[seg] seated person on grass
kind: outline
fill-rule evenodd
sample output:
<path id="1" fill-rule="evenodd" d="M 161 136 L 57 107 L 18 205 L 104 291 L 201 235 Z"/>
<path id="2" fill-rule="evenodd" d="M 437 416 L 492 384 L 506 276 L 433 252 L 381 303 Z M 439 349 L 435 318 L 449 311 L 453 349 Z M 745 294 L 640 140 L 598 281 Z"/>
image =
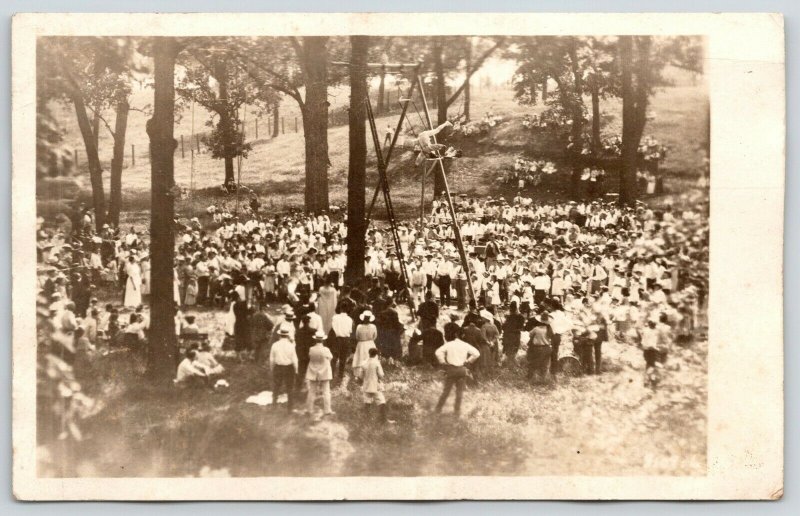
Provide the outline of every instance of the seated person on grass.
<path id="1" fill-rule="evenodd" d="M 195 350 L 190 349 L 186 353 L 185 357 L 178 366 L 176 376 L 174 383 L 180 386 L 188 386 L 195 387 L 208 385 L 208 376 L 204 370 L 196 362 L 197 354 Z"/>
<path id="2" fill-rule="evenodd" d="M 224 368 L 216 359 L 211 351 L 211 347 L 210 343 L 206 341 L 202 345 L 200 350 L 196 352 L 195 365 L 202 370 L 209 376 L 218 375 L 224 373 Z"/>

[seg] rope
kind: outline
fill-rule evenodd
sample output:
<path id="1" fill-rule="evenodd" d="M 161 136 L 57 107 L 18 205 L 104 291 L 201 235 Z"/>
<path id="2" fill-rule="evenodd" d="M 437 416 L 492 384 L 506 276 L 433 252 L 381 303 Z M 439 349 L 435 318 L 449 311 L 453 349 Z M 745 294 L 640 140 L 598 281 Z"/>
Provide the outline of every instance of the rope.
<path id="1" fill-rule="evenodd" d="M 409 131 L 413 134 L 416 139 L 418 135 L 406 116 L 405 122 Z M 402 91 L 398 85 L 397 89 L 399 98 L 401 97 L 405 98 Z M 411 99 L 407 100 L 414 105 L 416 111 L 416 106 Z M 398 99 L 398 103 L 402 108 L 402 103 Z M 421 120 L 421 117 L 417 109 L 417 115 Z"/>

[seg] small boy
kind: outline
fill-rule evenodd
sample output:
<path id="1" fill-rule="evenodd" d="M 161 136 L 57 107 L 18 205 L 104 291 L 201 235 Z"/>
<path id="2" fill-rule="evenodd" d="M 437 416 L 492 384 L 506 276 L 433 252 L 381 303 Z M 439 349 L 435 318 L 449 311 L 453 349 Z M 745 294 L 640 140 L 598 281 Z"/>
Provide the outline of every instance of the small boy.
<path id="1" fill-rule="evenodd" d="M 369 410 L 374 403 L 379 406 L 379 415 L 382 422 L 387 423 L 394 423 L 395 421 L 389 419 L 387 413 L 386 400 L 383 391 L 382 381 L 384 374 L 381 364 L 378 357 L 378 351 L 376 348 L 369 349 L 369 357 L 363 364 L 363 378 L 362 391 L 364 395 L 365 410 Z"/>

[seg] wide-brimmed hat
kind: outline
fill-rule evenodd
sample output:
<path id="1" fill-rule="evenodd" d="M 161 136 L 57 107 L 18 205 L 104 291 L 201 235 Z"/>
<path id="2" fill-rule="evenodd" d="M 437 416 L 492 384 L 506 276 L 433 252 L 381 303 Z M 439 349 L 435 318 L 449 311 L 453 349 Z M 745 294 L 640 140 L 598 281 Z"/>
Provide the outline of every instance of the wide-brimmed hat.
<path id="1" fill-rule="evenodd" d="M 361 314 L 360 319 L 365 322 L 371 322 L 375 320 L 374 316 L 370 310 L 366 310 Z"/>
<path id="2" fill-rule="evenodd" d="M 312 336 L 315 341 L 322 341 L 326 339 L 326 335 L 322 329 L 318 329 L 316 333 Z"/>
<path id="3" fill-rule="evenodd" d="M 494 317 L 489 311 L 484 309 L 479 312 L 480 317 L 487 320 L 487 321 L 491 321 L 495 318 Z"/>
<path id="4" fill-rule="evenodd" d="M 289 325 L 287 324 L 281 324 L 278 329 L 278 335 L 285 336 L 287 336 L 291 334 L 291 330 Z"/>

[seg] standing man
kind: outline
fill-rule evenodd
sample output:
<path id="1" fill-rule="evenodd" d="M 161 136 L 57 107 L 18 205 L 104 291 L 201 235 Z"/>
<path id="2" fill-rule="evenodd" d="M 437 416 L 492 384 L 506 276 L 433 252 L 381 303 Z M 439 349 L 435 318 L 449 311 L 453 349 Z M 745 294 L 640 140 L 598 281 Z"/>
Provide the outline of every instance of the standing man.
<path id="1" fill-rule="evenodd" d="M 270 337 L 274 327 L 274 323 L 265 311 L 265 307 L 262 307 L 251 316 L 250 324 L 251 334 L 251 344 L 254 349 L 254 360 L 258 365 L 261 360 L 262 354 L 265 350 L 264 348 L 269 346 Z"/>
<path id="2" fill-rule="evenodd" d="M 432 292 L 428 291 L 425 295 L 425 301 L 418 306 L 417 314 L 420 318 L 420 329 L 421 331 L 430 327 L 435 327 L 439 316 L 439 307 L 434 299 Z"/>
<path id="3" fill-rule="evenodd" d="M 333 357 L 332 362 L 332 370 L 336 375 L 340 381 L 344 376 L 345 366 L 350 353 L 353 327 L 353 320 L 348 314 L 345 306 L 341 303 L 336 309 L 336 313 L 333 317 L 331 322 L 332 328 L 328 335 L 328 346 L 330 349 Z M 338 368 L 338 373 L 335 372 Z"/>
<path id="4" fill-rule="evenodd" d="M 442 307 L 448 306 L 450 303 L 451 274 L 453 273 L 453 267 L 451 263 L 451 258 L 449 257 L 441 261 L 437 267 L 436 271 L 437 285 L 440 291 L 440 302 Z"/>
<path id="5" fill-rule="evenodd" d="M 362 386 L 362 390 L 364 397 L 365 409 L 369 410 L 373 404 L 378 405 L 379 414 L 381 421 L 385 423 L 392 423 L 396 422 L 388 418 L 387 411 L 386 400 L 383 391 L 382 381 L 384 374 L 381 364 L 378 357 L 379 353 L 376 348 L 369 349 L 369 358 L 364 364 L 364 381 Z"/>
<path id="6" fill-rule="evenodd" d="M 235 319 L 234 328 L 235 350 L 241 360 L 242 355 L 250 349 L 250 309 L 246 301 L 240 295 L 233 305 L 233 311 Z"/>
<path id="7" fill-rule="evenodd" d="M 307 413 L 313 415 L 315 402 L 317 397 L 321 396 L 323 400 L 323 416 L 334 415 L 331 406 L 330 382 L 332 378 L 331 360 L 333 357 L 331 351 L 323 345 L 326 336 L 322 331 L 318 331 L 314 336 L 314 344 L 309 351 L 309 362 L 306 374 L 306 378 L 309 384 L 307 403 Z"/>
<path id="8" fill-rule="evenodd" d="M 549 314 L 549 325 L 552 333 L 551 338 L 550 373 L 553 378 L 558 371 L 559 346 L 560 347 L 562 336 L 572 329 L 571 324 L 565 313 L 559 302 Z"/>
<path id="9" fill-rule="evenodd" d="M 502 337 L 503 347 L 503 351 L 507 360 L 513 363 L 515 360 L 521 344 L 521 333 L 525 324 L 525 318 L 519 313 L 516 302 L 511 302 L 510 307 L 510 311 L 503 324 L 503 333 Z"/>
<path id="10" fill-rule="evenodd" d="M 422 269 L 422 265 L 419 260 L 415 260 L 415 267 L 411 273 L 410 286 L 412 292 L 415 300 L 415 304 L 421 304 L 423 301 L 423 294 L 425 290 L 427 279 L 425 272 Z"/>
<path id="11" fill-rule="evenodd" d="M 546 317 L 542 315 L 540 320 L 534 317 L 531 321 L 530 339 L 528 344 L 527 355 L 528 367 L 527 378 L 531 381 L 537 381 L 544 380 L 547 375 L 549 365 L 552 377 L 553 372 L 551 362 L 551 355 L 553 348 L 551 347 L 550 332 L 545 321 Z"/>
<path id="12" fill-rule="evenodd" d="M 437 349 L 435 354 L 438 361 L 445 367 L 446 375 L 444 387 L 436 407 L 436 412 L 440 414 L 454 384 L 456 389 L 454 412 L 457 417 L 460 415 L 461 405 L 467 373 L 467 366 L 479 358 L 480 352 L 474 347 L 459 339 L 457 330 L 452 326 L 445 326 L 445 344 Z"/>
<path id="13" fill-rule="evenodd" d="M 277 406 L 277 399 L 282 390 L 286 391 L 288 409 L 291 413 L 293 406 L 295 376 L 298 370 L 298 358 L 296 353 L 295 344 L 290 339 L 290 323 L 282 323 L 278 330 L 279 339 L 273 344 L 270 353 L 270 363 L 272 375 L 273 393 L 273 403 Z"/>

